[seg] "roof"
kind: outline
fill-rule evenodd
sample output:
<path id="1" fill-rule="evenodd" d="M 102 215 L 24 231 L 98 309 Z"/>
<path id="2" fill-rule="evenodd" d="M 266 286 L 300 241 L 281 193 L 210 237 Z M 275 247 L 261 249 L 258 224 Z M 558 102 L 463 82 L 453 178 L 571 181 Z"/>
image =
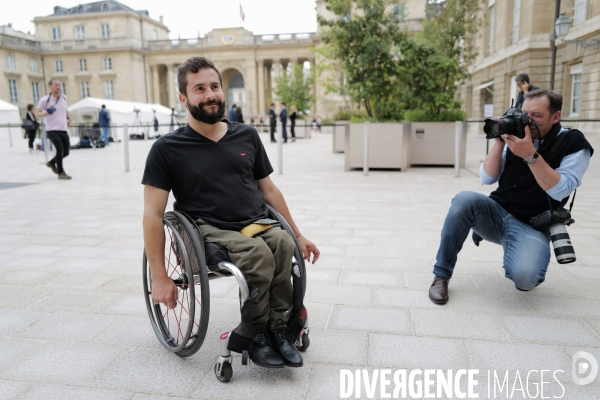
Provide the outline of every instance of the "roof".
<path id="1" fill-rule="evenodd" d="M 101 1 L 84 4 L 69 8 L 57 6 L 54 7 L 54 12 L 51 16 L 59 16 L 77 14 L 85 14 L 101 12 L 122 11 L 132 11 L 144 16 L 149 17 L 149 14 L 147 10 L 134 10 L 123 4 L 113 0 L 107 0 L 105 1 Z"/>
<path id="2" fill-rule="evenodd" d="M 18 111 L 18 107 L 10 103 L 4 101 L 0 99 L 0 111 L 13 110 L 14 110 Z"/>

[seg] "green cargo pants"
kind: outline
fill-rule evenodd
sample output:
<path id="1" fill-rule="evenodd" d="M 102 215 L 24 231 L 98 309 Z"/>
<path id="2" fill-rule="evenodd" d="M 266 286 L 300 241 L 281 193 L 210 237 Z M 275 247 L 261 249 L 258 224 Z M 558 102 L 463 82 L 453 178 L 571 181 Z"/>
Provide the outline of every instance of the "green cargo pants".
<path id="1" fill-rule="evenodd" d="M 242 272 L 248 284 L 257 287 L 259 291 L 258 296 L 252 301 L 252 323 L 254 334 L 273 328 L 282 324 L 287 324 L 288 318 L 287 312 L 293 307 L 293 289 L 291 281 L 291 259 L 296 245 L 290 235 L 279 227 L 272 228 L 256 237 L 250 238 L 236 231 L 220 230 L 198 218 L 197 223 L 205 241 L 218 243 L 226 248 L 232 261 Z"/>

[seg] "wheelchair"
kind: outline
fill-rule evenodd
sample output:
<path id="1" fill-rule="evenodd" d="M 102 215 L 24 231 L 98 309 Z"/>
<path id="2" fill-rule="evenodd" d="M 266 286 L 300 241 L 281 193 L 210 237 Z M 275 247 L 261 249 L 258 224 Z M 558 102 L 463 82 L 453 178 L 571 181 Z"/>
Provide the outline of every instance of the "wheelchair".
<path id="1" fill-rule="evenodd" d="M 248 328 L 251 324 L 249 305 L 256 293 L 252 293 L 253 286 L 248 286 L 241 270 L 232 263 L 224 247 L 214 243 L 205 243 L 198 227 L 190 217 L 178 210 L 175 203 L 173 211 L 165 212 L 163 219 L 163 225 L 165 232 L 165 267 L 168 275 L 176 285 L 178 292 L 178 300 L 175 309 L 168 309 L 165 305 L 153 302 L 151 294 L 152 290 L 152 281 L 145 249 L 143 255 L 143 283 L 145 300 L 151 325 L 159 341 L 165 348 L 181 357 L 188 357 L 196 353 L 202 346 L 208 328 L 210 309 L 210 293 L 209 280 L 233 276 L 238 283 L 240 295 L 240 307 L 242 323 L 237 327 L 245 326 L 248 334 Z M 291 275 L 294 303 L 288 324 L 298 350 L 304 352 L 310 346 L 307 312 L 303 304 L 306 287 L 306 273 L 303 255 L 297 239 L 285 219 L 268 205 L 270 217 L 280 222 L 282 228 L 294 239 L 295 247 L 292 259 L 292 271 Z M 233 375 L 231 350 L 242 354 L 241 361 L 242 365 L 247 365 L 251 352 L 251 338 L 246 335 L 246 347 L 239 345 L 239 336 L 233 330 L 220 335 L 220 355 L 214 365 L 215 376 L 222 382 L 228 382 Z"/>

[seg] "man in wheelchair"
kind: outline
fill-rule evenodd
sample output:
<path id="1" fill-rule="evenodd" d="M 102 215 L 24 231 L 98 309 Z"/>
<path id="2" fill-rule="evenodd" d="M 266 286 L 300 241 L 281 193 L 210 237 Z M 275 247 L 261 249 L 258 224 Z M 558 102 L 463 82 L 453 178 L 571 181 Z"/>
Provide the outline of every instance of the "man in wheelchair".
<path id="1" fill-rule="evenodd" d="M 252 359 L 255 364 L 266 368 L 299 367 L 304 365 L 287 325 L 290 311 L 293 305 L 293 290 L 291 280 L 291 262 L 295 244 L 291 236 L 279 227 L 260 226 L 248 234 L 248 230 L 258 226 L 254 223 L 268 217 L 267 203 L 285 218 L 296 236 L 305 260 L 316 262 L 320 254 L 318 248 L 301 234 L 293 220 L 282 194 L 269 177 L 273 170 L 256 129 L 249 126 L 224 119 L 225 106 L 221 75 L 212 62 L 204 57 L 192 57 L 178 67 L 179 99 L 189 110 L 189 124 L 159 138 L 154 144 L 148 155 L 142 182 L 145 186 L 143 223 L 145 248 L 153 282 L 152 301 L 165 304 L 170 309 L 175 308 L 178 297 L 176 285 L 167 275 L 165 268 L 163 217 L 171 189 L 180 209 L 195 221 L 207 243 L 218 243 L 226 248 L 232 261 L 243 273 L 248 285 L 258 289 L 258 293 L 252 301 Z"/>

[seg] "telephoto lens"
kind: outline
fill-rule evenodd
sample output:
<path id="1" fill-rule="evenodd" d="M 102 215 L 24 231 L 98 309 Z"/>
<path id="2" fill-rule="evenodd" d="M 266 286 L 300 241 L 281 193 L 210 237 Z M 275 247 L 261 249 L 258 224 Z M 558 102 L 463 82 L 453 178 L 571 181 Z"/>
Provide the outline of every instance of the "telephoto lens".
<path id="1" fill-rule="evenodd" d="M 550 236 L 553 246 L 555 255 L 558 263 L 561 264 L 567 264 L 576 261 L 576 257 L 574 249 L 571 242 L 570 237 L 564 224 L 554 224 L 549 227 Z"/>

